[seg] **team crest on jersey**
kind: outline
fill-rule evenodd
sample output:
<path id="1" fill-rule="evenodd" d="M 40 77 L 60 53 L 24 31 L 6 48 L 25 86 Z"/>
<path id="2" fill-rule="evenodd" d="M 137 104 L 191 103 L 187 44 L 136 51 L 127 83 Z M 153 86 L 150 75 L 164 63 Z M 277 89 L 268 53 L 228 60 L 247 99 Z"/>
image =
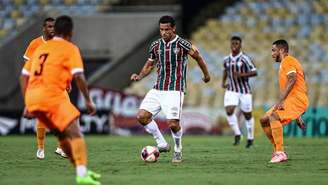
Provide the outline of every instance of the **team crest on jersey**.
<path id="1" fill-rule="evenodd" d="M 174 51 L 175 54 L 178 54 L 180 50 L 180 48 L 175 48 Z"/>
<path id="2" fill-rule="evenodd" d="M 242 62 L 237 62 L 237 66 L 241 67 L 242 66 Z"/>

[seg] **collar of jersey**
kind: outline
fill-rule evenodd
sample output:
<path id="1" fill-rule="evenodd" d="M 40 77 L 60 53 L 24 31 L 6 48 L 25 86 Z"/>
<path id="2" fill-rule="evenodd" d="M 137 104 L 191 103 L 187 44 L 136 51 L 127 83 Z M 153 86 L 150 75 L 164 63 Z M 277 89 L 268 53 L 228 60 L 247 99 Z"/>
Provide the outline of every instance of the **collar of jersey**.
<path id="1" fill-rule="evenodd" d="M 173 39 L 167 43 L 166 43 L 164 39 L 161 40 L 166 44 L 170 44 L 174 42 L 178 39 L 178 35 L 176 35 L 174 39 Z"/>
<path id="2" fill-rule="evenodd" d="M 48 43 L 47 42 L 42 34 L 41 38 L 44 43 Z"/>
<path id="3" fill-rule="evenodd" d="M 53 40 L 64 40 L 64 39 L 60 37 L 55 36 L 54 35 Z"/>
<path id="4" fill-rule="evenodd" d="M 230 55 L 230 58 L 235 61 L 243 54 L 242 51 L 237 55 L 236 56 L 232 56 L 232 52 Z"/>

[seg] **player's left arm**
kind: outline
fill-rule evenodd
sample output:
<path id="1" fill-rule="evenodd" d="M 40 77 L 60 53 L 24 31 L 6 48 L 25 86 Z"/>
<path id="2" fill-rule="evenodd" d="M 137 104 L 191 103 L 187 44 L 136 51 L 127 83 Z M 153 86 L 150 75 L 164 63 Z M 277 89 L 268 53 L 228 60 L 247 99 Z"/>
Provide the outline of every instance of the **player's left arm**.
<path id="1" fill-rule="evenodd" d="M 198 64 L 198 65 L 202 71 L 204 76 L 203 79 L 204 82 L 206 83 L 210 81 L 210 77 L 205 60 L 203 58 L 199 52 L 198 48 L 194 45 L 192 45 L 192 46 L 188 53 Z"/>
<path id="2" fill-rule="evenodd" d="M 237 77 L 252 77 L 257 76 L 257 70 L 252 60 L 253 59 L 248 58 L 247 60 L 246 58 L 246 64 L 245 62 L 247 69 L 247 71 L 245 72 L 236 72 L 233 74 Z"/>
<path id="3" fill-rule="evenodd" d="M 280 97 L 278 104 L 276 104 L 275 109 L 279 109 L 277 110 L 283 109 L 283 103 L 284 101 L 288 96 L 294 86 L 296 82 L 296 71 L 292 71 L 287 74 L 287 81 L 286 85 L 285 90 L 281 92 Z"/>

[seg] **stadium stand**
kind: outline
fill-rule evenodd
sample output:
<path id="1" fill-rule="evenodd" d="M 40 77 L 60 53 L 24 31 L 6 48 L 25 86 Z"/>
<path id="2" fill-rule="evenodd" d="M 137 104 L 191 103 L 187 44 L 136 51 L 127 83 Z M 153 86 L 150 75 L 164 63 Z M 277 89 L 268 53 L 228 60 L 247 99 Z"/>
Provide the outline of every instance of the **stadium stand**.
<path id="1" fill-rule="evenodd" d="M 10 35 L 15 35 L 20 26 L 24 24 L 30 17 L 36 16 L 42 12 L 47 12 L 52 13 L 60 12 L 61 14 L 78 15 L 90 15 L 99 12 L 103 12 L 108 10 L 111 6 L 120 2 L 120 0 L 0 0 L 0 42 Z"/>
<path id="2" fill-rule="evenodd" d="M 245 52 L 253 58 L 260 74 L 252 82 L 254 89 L 254 102 L 255 106 L 269 106 L 273 104 L 278 97 L 277 84 L 276 80 L 278 65 L 274 64 L 271 55 L 271 45 L 273 41 L 278 39 L 283 38 L 289 41 L 291 49 L 291 54 L 297 57 L 302 63 L 305 70 L 309 88 L 310 101 L 312 106 L 328 105 L 328 99 L 325 97 L 328 92 L 328 44 L 327 46 L 328 36 L 328 1 L 322 0 L 293 0 L 289 1 L 277 0 L 270 0 L 266 1 L 258 0 L 244 0 L 236 3 L 226 9 L 224 13 L 216 18 L 212 18 L 208 19 L 205 25 L 192 33 L 191 39 L 199 48 L 207 62 L 212 78 L 210 85 L 203 85 L 201 79 L 201 71 L 195 67 L 196 63 L 191 61 L 189 66 L 188 81 L 188 92 L 185 101 L 187 105 L 196 105 L 214 107 L 219 107 L 223 105 L 223 90 L 220 86 L 222 75 L 222 65 L 223 57 L 229 54 L 230 50 L 230 45 L 229 40 L 232 35 L 240 35 L 243 39 L 243 47 Z M 129 87 L 126 91 L 143 95 L 152 85 L 156 76 L 155 71 L 151 76 Z"/>

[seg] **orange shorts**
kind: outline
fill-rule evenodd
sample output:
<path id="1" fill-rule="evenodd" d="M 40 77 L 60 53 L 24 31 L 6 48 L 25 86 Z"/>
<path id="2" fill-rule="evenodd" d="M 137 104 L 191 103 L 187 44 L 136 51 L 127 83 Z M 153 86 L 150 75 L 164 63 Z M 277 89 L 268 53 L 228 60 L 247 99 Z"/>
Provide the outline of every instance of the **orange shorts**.
<path id="1" fill-rule="evenodd" d="M 282 110 L 273 110 L 274 107 L 271 107 L 266 113 L 267 116 L 270 116 L 273 112 L 277 113 L 279 117 L 282 124 L 285 125 L 296 119 L 302 115 L 306 110 L 308 106 L 308 101 L 300 103 L 299 100 L 297 100 L 293 98 L 289 98 L 284 101 L 284 109 Z"/>
<path id="2" fill-rule="evenodd" d="M 34 105 L 27 107 L 29 112 L 31 112 L 38 120 L 38 122 L 42 122 L 45 126 L 51 130 L 58 130 L 62 132 L 67 128 L 72 121 L 79 117 L 80 113 L 77 109 L 70 101 L 66 99 L 63 99 L 58 101 L 55 105 L 42 106 Z"/>

